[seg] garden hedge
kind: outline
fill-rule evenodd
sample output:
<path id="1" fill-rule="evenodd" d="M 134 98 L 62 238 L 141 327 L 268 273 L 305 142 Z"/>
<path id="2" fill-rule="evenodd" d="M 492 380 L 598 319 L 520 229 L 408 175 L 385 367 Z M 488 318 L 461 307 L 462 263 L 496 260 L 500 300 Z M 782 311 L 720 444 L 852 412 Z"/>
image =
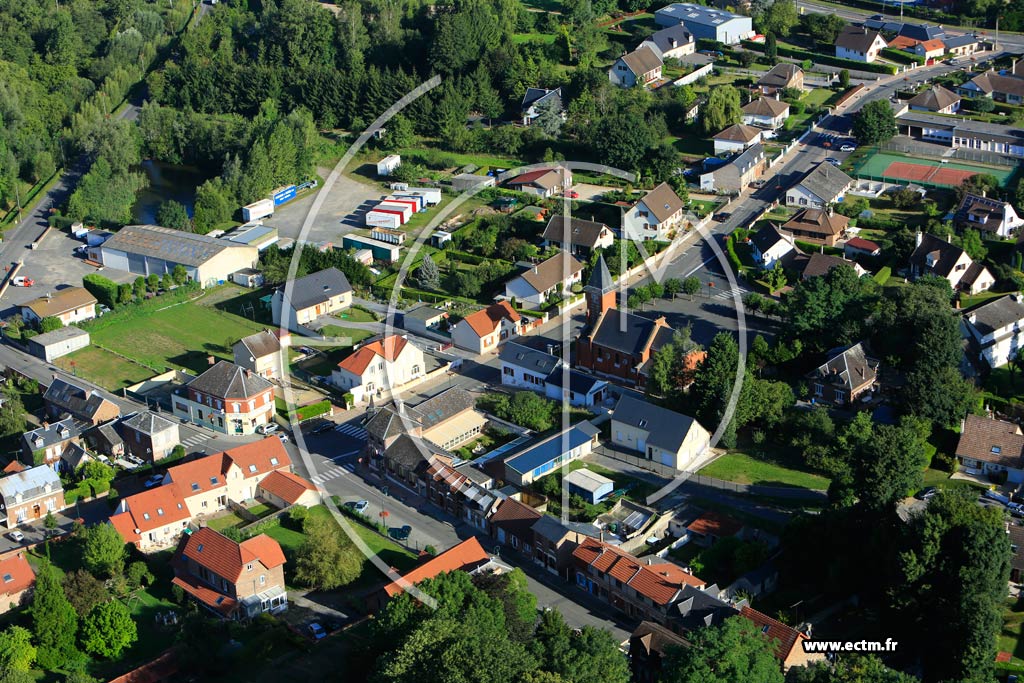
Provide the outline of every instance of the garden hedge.
<path id="1" fill-rule="evenodd" d="M 894 75 L 899 71 L 895 66 L 873 63 L 866 63 L 825 55 L 787 46 L 780 45 L 776 48 L 780 56 L 803 60 L 810 60 L 814 63 L 867 72 Z M 750 41 L 741 41 L 744 48 L 763 53 L 765 48 L 763 44 Z"/>

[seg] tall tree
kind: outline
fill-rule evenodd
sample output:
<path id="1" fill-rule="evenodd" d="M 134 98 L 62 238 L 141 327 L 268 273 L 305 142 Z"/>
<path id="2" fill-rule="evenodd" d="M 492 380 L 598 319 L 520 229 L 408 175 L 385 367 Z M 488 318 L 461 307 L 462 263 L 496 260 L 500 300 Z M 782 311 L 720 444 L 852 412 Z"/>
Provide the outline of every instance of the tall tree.
<path id="1" fill-rule="evenodd" d="M 31 633 L 21 626 L 11 625 L 0 631 L 0 670 L 29 671 L 35 662 L 37 655 L 37 650 L 31 641 Z"/>
<path id="2" fill-rule="evenodd" d="M 892 107 L 884 100 L 877 100 L 867 103 L 854 117 L 852 132 L 854 136 L 860 144 L 869 145 L 876 145 L 889 140 L 898 132 Z"/>
<path id="3" fill-rule="evenodd" d="M 425 254 L 417 271 L 417 283 L 421 288 L 429 290 L 440 290 L 440 273 L 436 264 L 430 254 Z"/>
<path id="4" fill-rule="evenodd" d="M 81 626 L 81 636 L 83 647 L 91 654 L 110 659 L 117 659 L 124 650 L 138 639 L 137 628 L 127 607 L 119 600 L 114 599 L 95 606 L 83 620 Z"/>
<path id="5" fill-rule="evenodd" d="M 327 518 L 308 516 L 303 524 L 305 538 L 297 553 L 296 562 L 296 580 L 309 587 L 325 590 L 331 590 L 350 583 L 358 577 L 362 570 L 363 558 L 355 547 L 344 535 L 333 518 Z"/>
<path id="6" fill-rule="evenodd" d="M 784 679 L 778 661 L 774 655 L 774 643 L 763 635 L 755 624 L 743 617 L 737 616 L 725 620 L 721 625 L 697 629 L 688 636 L 692 647 L 671 649 L 663 668 L 662 680 L 666 683 L 718 683 L 722 681 L 743 681 L 747 683 L 783 683 Z"/>
<path id="7" fill-rule="evenodd" d="M 126 556 L 126 549 L 124 540 L 113 526 L 108 523 L 100 523 L 86 529 L 82 543 L 82 560 L 85 565 L 92 573 L 103 576 L 114 577 L 123 573 Z"/>
<path id="8" fill-rule="evenodd" d="M 43 563 L 37 571 L 36 582 L 33 598 L 29 611 L 33 624 L 32 630 L 38 647 L 37 659 L 41 667 L 50 670 L 61 669 L 80 659 L 81 654 L 75 646 L 78 627 L 78 618 L 73 607 L 66 597 L 61 582 L 59 570 L 47 563 Z"/>
<path id="9" fill-rule="evenodd" d="M 188 232 L 192 230 L 192 222 L 184 205 L 174 200 L 168 200 L 161 203 L 158 209 L 156 217 L 157 223 L 161 226 L 177 230 Z"/>
<path id="10" fill-rule="evenodd" d="M 702 125 L 704 132 L 708 134 L 715 134 L 734 124 L 739 123 L 742 117 L 742 108 L 739 91 L 733 86 L 726 85 L 713 88 L 709 93 L 707 103 L 701 108 Z"/>

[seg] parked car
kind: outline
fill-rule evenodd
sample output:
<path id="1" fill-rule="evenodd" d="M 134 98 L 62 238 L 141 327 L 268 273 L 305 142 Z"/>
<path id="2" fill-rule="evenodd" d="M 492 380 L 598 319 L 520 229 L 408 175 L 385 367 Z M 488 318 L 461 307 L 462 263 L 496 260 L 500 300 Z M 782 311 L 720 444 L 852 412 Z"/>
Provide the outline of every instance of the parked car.
<path id="1" fill-rule="evenodd" d="M 308 356 L 314 355 L 317 352 L 311 348 L 307 346 L 301 346 L 299 349 L 300 352 Z"/>
<path id="2" fill-rule="evenodd" d="M 30 287 L 34 285 L 34 280 L 26 276 L 15 276 L 11 281 L 11 285 L 17 287 Z"/>
<path id="3" fill-rule="evenodd" d="M 832 157 L 829 157 L 825 159 L 825 161 L 830 164 L 837 167 L 840 166 L 841 162 L 836 158 Z"/>
<path id="4" fill-rule="evenodd" d="M 920 490 L 916 493 L 914 497 L 919 500 L 928 500 L 938 493 L 938 489 L 934 486 L 930 486 Z"/>
<path id="5" fill-rule="evenodd" d="M 327 636 L 327 632 L 319 623 L 316 622 L 309 624 L 308 629 L 310 635 L 313 639 L 318 641 Z"/>
<path id="6" fill-rule="evenodd" d="M 144 487 L 148 489 L 161 484 L 164 478 L 164 474 L 153 474 L 144 482 Z"/>
<path id="7" fill-rule="evenodd" d="M 565 193 L 565 197 L 571 199 L 577 199 L 579 198 L 579 194 L 576 190 L 571 190 Z"/>
<path id="8" fill-rule="evenodd" d="M 289 443 L 290 441 L 289 436 L 282 432 L 281 433 L 277 433 L 277 437 L 279 438 L 282 443 Z"/>
<path id="9" fill-rule="evenodd" d="M 852 152 L 856 150 L 857 149 L 855 145 L 847 144 L 843 145 L 840 149 L 841 152 Z"/>
<path id="10" fill-rule="evenodd" d="M 717 222 L 723 222 L 729 219 L 732 214 L 728 212 L 718 212 L 720 213 L 715 213 L 712 217 L 713 220 Z"/>
<path id="11" fill-rule="evenodd" d="M 369 504 L 367 500 L 360 500 L 356 501 L 349 501 L 344 504 L 345 507 L 350 509 L 361 514 L 363 514 L 368 507 Z"/>
<path id="12" fill-rule="evenodd" d="M 325 421 L 312 430 L 311 434 L 322 434 L 326 432 L 331 431 L 335 428 L 335 424 L 329 421 Z"/>
<path id="13" fill-rule="evenodd" d="M 258 426 L 256 430 L 258 434 L 268 435 L 278 431 L 279 427 L 277 423 L 271 422 Z"/>
<path id="14" fill-rule="evenodd" d="M 403 541 L 407 541 L 412 531 L 412 527 L 408 525 L 405 525 L 399 528 L 391 528 L 389 531 L 389 535 L 396 540 Z"/>
<path id="15" fill-rule="evenodd" d="M 25 538 L 24 534 L 20 531 L 14 530 L 7 534 L 10 539 L 16 542 L 21 543 Z"/>

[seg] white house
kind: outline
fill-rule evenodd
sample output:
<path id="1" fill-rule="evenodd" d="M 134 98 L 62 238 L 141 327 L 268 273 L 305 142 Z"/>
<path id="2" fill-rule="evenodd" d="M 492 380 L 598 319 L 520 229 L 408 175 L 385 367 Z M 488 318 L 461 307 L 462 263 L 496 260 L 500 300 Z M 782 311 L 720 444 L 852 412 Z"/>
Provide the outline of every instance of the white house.
<path id="1" fill-rule="evenodd" d="M 741 152 L 751 146 L 760 142 L 762 138 L 762 130 L 743 124 L 734 124 L 713 136 L 715 155 L 731 152 Z"/>
<path id="2" fill-rule="evenodd" d="M 503 342 L 522 333 L 524 329 L 525 321 L 508 301 L 501 301 L 468 315 L 453 325 L 451 332 L 453 344 L 458 348 L 471 351 L 477 354 L 482 354 L 493 350 Z"/>
<path id="3" fill-rule="evenodd" d="M 538 307 L 544 305 L 552 295 L 561 293 L 564 297 L 570 293 L 572 286 L 580 282 L 582 277 L 583 265 L 571 255 L 561 250 L 557 255 L 531 267 L 505 284 L 505 296 L 510 299 L 515 298 L 518 302 L 531 307 Z"/>
<path id="4" fill-rule="evenodd" d="M 835 52 L 836 57 L 860 62 L 871 63 L 876 59 L 879 52 L 887 47 L 887 43 L 878 32 L 862 26 L 849 25 L 841 32 L 836 41 Z"/>
<path id="5" fill-rule="evenodd" d="M 623 394 L 617 403 L 612 415 L 610 428 L 612 441 L 616 446 L 641 453 L 641 458 L 652 463 L 677 470 L 685 470 L 710 448 L 710 434 L 694 418 L 668 410 Z"/>
<path id="6" fill-rule="evenodd" d="M 795 185 L 786 191 L 786 205 L 793 207 L 823 208 L 839 200 L 854 180 L 837 168 L 826 162 L 822 162 L 808 173 Z"/>
<path id="7" fill-rule="evenodd" d="M 332 383 L 340 389 L 352 393 L 356 403 L 361 403 L 365 397 L 401 387 L 423 377 L 425 373 L 425 361 L 423 352 L 404 336 L 393 335 L 365 345 L 339 363 L 332 373 Z"/>
<path id="8" fill-rule="evenodd" d="M 650 240 L 672 240 L 675 236 L 675 232 L 682 221 L 684 205 L 682 201 L 667 183 L 662 183 L 648 193 L 635 205 L 624 213 L 622 221 L 622 236 L 629 239 Z"/>
<path id="9" fill-rule="evenodd" d="M 647 46 L 663 59 L 675 59 L 695 53 L 696 45 L 693 34 L 682 24 L 678 24 L 657 31 L 642 42 L 637 48 Z"/>
<path id="10" fill-rule="evenodd" d="M 789 258 L 797 253 L 793 236 L 780 232 L 775 226 L 768 224 L 763 227 L 754 235 L 750 239 L 753 260 L 764 270 L 770 270 L 779 262 L 787 262 Z"/>
<path id="11" fill-rule="evenodd" d="M 1019 293 L 1012 293 L 984 304 L 964 314 L 962 321 L 962 329 L 971 351 L 990 368 L 997 368 L 1005 365 L 1017 357 L 1024 345 L 1024 297 Z"/>
<path id="12" fill-rule="evenodd" d="M 790 113 L 790 105 L 778 99 L 765 97 L 761 97 L 744 106 L 742 120 L 743 124 L 774 130 L 782 127 Z"/>
<path id="13" fill-rule="evenodd" d="M 930 274 L 946 279 L 954 289 L 973 294 L 988 290 L 995 282 L 994 276 L 981 264 L 976 262 L 962 249 L 934 235 L 919 232 L 916 236 L 916 247 L 910 258 L 910 274 L 913 279 Z"/>
<path id="14" fill-rule="evenodd" d="M 96 317 L 95 308 L 97 302 L 96 298 L 85 289 L 80 287 L 68 287 L 45 295 L 21 305 L 20 309 L 23 319 L 29 322 L 40 322 L 43 318 L 54 317 L 60 319 L 65 326 L 75 323 L 87 321 Z"/>
<path id="15" fill-rule="evenodd" d="M 623 55 L 617 59 L 608 72 L 610 83 L 621 87 L 645 86 L 660 79 L 662 75 L 663 60 L 652 48 L 645 45 L 632 52 Z"/>
<path id="16" fill-rule="evenodd" d="M 570 405 L 592 408 L 603 400 L 607 394 L 608 386 L 606 381 L 570 368 L 559 357 L 510 341 L 502 347 L 499 353 L 502 383 L 505 386 L 536 391 L 555 401 L 566 401 Z"/>
<path id="17" fill-rule="evenodd" d="M 972 228 L 982 232 L 982 234 L 989 233 L 999 238 L 1005 239 L 1011 237 L 1024 223 L 1010 203 L 982 196 L 967 193 L 964 197 L 954 216 L 959 226 Z"/>

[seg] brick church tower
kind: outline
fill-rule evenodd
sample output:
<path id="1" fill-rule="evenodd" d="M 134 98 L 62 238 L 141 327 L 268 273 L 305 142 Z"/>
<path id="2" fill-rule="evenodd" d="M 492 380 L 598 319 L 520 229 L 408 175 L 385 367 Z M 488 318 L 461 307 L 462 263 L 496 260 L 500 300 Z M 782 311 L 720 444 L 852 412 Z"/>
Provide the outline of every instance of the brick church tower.
<path id="1" fill-rule="evenodd" d="M 615 297 L 616 293 L 614 280 L 601 254 L 597 263 L 586 285 L 583 290 L 586 296 L 587 308 L 587 326 L 593 326 L 603 313 L 612 308 L 616 308 Z"/>

